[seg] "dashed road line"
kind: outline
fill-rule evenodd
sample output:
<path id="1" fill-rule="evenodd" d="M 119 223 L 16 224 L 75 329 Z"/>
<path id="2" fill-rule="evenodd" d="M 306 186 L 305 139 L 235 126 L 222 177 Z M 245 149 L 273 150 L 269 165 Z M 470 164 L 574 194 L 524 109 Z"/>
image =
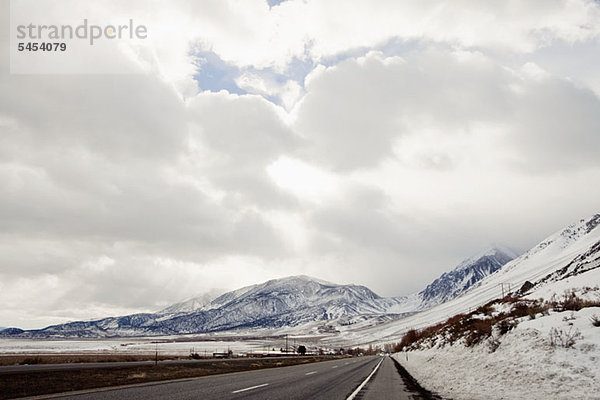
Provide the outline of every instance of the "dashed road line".
<path id="1" fill-rule="evenodd" d="M 315 374 L 318 372 L 316 371 L 312 371 L 305 374 L 306 375 L 310 375 Z"/>
<path id="2" fill-rule="evenodd" d="M 246 388 L 233 391 L 230 393 L 238 393 L 247 391 L 259 388 L 264 387 L 269 385 L 269 383 L 265 383 L 265 384 L 258 385 Z"/>

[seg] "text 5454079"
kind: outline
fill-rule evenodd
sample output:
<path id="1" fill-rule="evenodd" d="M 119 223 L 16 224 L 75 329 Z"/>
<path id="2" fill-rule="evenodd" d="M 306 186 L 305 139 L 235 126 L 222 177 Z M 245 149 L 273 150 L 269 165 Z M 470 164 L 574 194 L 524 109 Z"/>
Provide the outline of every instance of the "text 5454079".
<path id="1" fill-rule="evenodd" d="M 17 48 L 20 52 L 24 51 L 35 52 L 41 51 L 50 52 L 56 52 L 60 51 L 62 52 L 66 51 L 67 47 L 66 43 L 62 42 L 19 42 Z"/>

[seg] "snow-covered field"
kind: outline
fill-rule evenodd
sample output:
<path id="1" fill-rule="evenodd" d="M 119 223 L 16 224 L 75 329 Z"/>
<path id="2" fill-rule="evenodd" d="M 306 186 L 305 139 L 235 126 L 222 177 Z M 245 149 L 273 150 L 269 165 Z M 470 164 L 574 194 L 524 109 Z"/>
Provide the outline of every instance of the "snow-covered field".
<path id="1" fill-rule="evenodd" d="M 197 335 L 185 335 L 154 337 L 82 339 L 19 339 L 0 338 L 0 355 L 10 355 L 27 354 L 31 355 L 58 354 L 154 354 L 157 349 L 163 355 L 187 356 L 194 352 L 200 355 L 232 351 L 234 353 L 277 353 L 285 346 L 287 334 L 289 347 L 303 345 L 310 351 L 314 351 L 318 349 L 329 350 L 330 346 L 322 340 L 329 335 L 323 334 L 310 334 L 314 325 L 309 325 L 306 330 L 308 334 L 293 328 L 267 329 L 222 332 L 218 335 L 213 334 Z"/>
<path id="2" fill-rule="evenodd" d="M 469 348 L 459 344 L 438 348 L 400 353 L 394 355 L 409 372 L 425 387 L 441 395 L 455 400 L 498 399 L 600 399 L 600 327 L 593 326 L 591 320 L 593 315 L 600 317 L 600 307 L 589 307 L 576 312 L 567 311 L 523 321 L 513 330 L 502 336 L 500 346 L 493 353 L 486 342 Z M 581 335 L 572 348 L 551 345 L 550 332 L 552 328 L 561 329 L 565 332 L 579 330 Z"/>
<path id="3" fill-rule="evenodd" d="M 74 340 L 40 340 L 18 339 L 0 339 L 0 355 L 15 354 L 86 354 L 153 354 L 157 349 L 161 354 L 188 356 L 191 352 L 212 354 L 214 352 L 226 352 L 230 350 L 236 353 L 242 353 L 267 350 L 274 347 L 279 351 L 282 341 L 245 340 L 187 341 L 170 341 L 164 338 L 123 338 L 121 339 Z"/>

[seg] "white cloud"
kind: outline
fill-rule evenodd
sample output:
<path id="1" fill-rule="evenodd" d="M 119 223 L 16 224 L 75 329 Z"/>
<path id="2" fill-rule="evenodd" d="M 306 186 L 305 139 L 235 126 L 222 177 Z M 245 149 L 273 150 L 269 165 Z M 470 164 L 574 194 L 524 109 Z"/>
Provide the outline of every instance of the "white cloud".
<path id="1" fill-rule="evenodd" d="M 598 5 L 588 1 L 505 3 L 358 2 L 352 9 L 339 2 L 288 1 L 270 9 L 265 2 L 181 1 L 144 8 L 144 16 L 153 32 L 153 53 L 134 54 L 146 72 L 137 76 L 9 76 L 5 56 L 0 65 L 0 251 L 0 325 L 39 326 L 60 321 L 151 310 L 213 288 L 230 289 L 276 277 L 304 272 L 335 281 L 367 284 L 382 295 L 400 295 L 420 288 L 458 261 L 494 241 L 524 248 L 573 220 L 598 211 L 600 166 L 594 150 L 599 148 L 597 73 L 594 62 L 562 63 L 563 53 L 551 50 L 574 42 L 578 52 L 598 47 Z M 194 48 L 213 52 L 241 72 L 236 82 L 248 95 L 201 92 L 195 82 Z M 306 72 L 293 72 L 293 62 L 305 63 Z M 389 43 L 417 43 L 396 49 Z M 585 79 L 568 79 L 581 70 Z M 132 2 L 123 13 L 139 10 Z M 7 39 L 1 38 L 0 47 L 6 51 Z"/>
<path id="2" fill-rule="evenodd" d="M 379 1 L 376 7 L 368 0 L 355 2 L 351 8 L 343 1 L 287 1 L 270 10 L 264 1 L 236 3 L 235 9 L 230 2 L 222 2 L 218 7 L 221 26 L 215 26 L 216 12 L 199 5 L 195 9 L 198 23 L 204 26 L 201 36 L 221 57 L 238 65 L 259 67 L 275 66 L 281 69 L 294 57 L 303 58 L 307 56 L 317 60 L 356 48 L 378 46 L 393 38 L 425 40 L 467 47 L 482 47 L 505 51 L 530 52 L 557 39 L 564 40 L 571 43 L 596 38 L 600 30 L 598 5 L 591 1 L 546 1 L 501 3 L 463 1 L 447 3 L 416 1 L 403 2 Z M 224 8 L 228 13 L 223 24 Z"/>
<path id="3" fill-rule="evenodd" d="M 274 98 L 278 98 L 286 110 L 290 111 L 292 109 L 303 94 L 303 88 L 296 81 L 288 80 L 283 83 L 279 83 L 272 79 L 268 79 L 257 74 L 256 73 L 244 72 L 235 81 L 237 86 L 249 93 L 262 95 Z"/>
<path id="4" fill-rule="evenodd" d="M 281 157 L 266 168 L 269 175 L 275 182 L 278 186 L 291 192 L 301 199 L 306 199 L 318 202 L 322 201 L 336 194 L 339 190 L 339 183 L 337 177 L 296 159 L 292 159 L 287 157 Z"/>

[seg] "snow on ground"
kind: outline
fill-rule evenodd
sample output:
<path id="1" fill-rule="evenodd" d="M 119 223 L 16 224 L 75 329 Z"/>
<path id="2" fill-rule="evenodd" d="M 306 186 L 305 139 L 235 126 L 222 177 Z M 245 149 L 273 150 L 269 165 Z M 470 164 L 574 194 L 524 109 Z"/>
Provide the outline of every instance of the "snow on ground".
<path id="1" fill-rule="evenodd" d="M 568 292 L 575 291 L 577 296 L 585 300 L 598 301 L 600 300 L 600 268 L 593 269 L 584 273 L 566 278 L 548 285 L 543 286 L 524 297 L 528 299 L 535 300 L 542 298 L 545 300 L 550 300 L 554 296 L 559 297 Z"/>
<path id="2" fill-rule="evenodd" d="M 231 349 L 234 353 L 261 351 L 275 347 L 280 349 L 280 343 L 259 340 L 205 341 L 166 341 L 169 339 L 153 338 L 123 338 L 119 339 L 77 340 L 43 340 L 21 339 L 0 339 L 0 355 L 17 354 L 43 354 L 72 353 L 81 354 L 85 353 L 104 354 L 153 354 L 157 349 L 161 353 L 171 355 L 187 356 L 192 352 L 212 354 L 214 352 L 226 352 Z"/>
<path id="3" fill-rule="evenodd" d="M 588 307 L 577 311 L 551 312 L 547 315 L 539 314 L 533 319 L 526 317 L 520 318 L 518 326 L 501 336 L 497 333 L 492 337 L 501 341 L 494 352 L 489 339 L 472 347 L 467 347 L 459 341 L 452 346 L 448 344 L 394 355 L 424 387 L 446 397 L 457 400 L 500 399 L 600 399 L 600 328 L 593 325 L 592 320 L 600 317 L 600 307 Z M 499 292 L 509 283 L 512 291 L 518 288 L 526 281 L 537 282 L 568 265 L 570 272 L 581 266 L 589 271 L 560 280 L 547 280 L 526 297 L 531 300 L 560 301 L 566 294 L 575 293 L 579 299 L 594 302 L 600 301 L 600 270 L 597 266 L 596 250 L 600 241 L 600 231 L 597 215 L 588 222 L 583 220 L 551 236 L 522 256 L 514 260 L 458 298 L 408 318 L 356 333 L 356 338 L 379 338 L 389 342 L 398 341 L 409 328 L 424 328 L 461 312 L 467 312 L 499 296 Z M 565 347 L 560 344 L 570 337 L 575 341 L 573 347 Z"/>
<path id="4" fill-rule="evenodd" d="M 521 321 L 515 329 L 500 337 L 501 343 L 495 352 L 491 352 L 487 342 L 468 348 L 459 344 L 437 348 L 394 354 L 396 358 L 424 387 L 455 400 L 502 399 L 600 399 L 600 327 L 593 326 L 591 320 L 594 315 L 600 318 L 600 307 L 589 307 L 576 312 L 566 311 Z M 550 334 L 552 328 L 574 333 L 578 330 L 581 335 L 572 348 L 551 345 Z"/>
<path id="5" fill-rule="evenodd" d="M 589 223 L 597 217 L 595 215 L 592 219 L 582 220 L 550 236 L 523 255 L 506 264 L 503 268 L 480 281 L 460 296 L 450 301 L 403 319 L 368 328 L 350 329 L 344 333 L 347 340 L 354 343 L 371 343 L 382 344 L 398 341 L 406 331 L 412 328 L 421 329 L 443 321 L 459 313 L 466 313 L 494 299 L 499 298 L 509 290 L 514 291 L 521 287 L 526 281 L 535 282 L 562 268 L 587 251 L 600 241 L 600 225 L 590 230 Z M 550 296 L 549 291 L 553 291 L 560 295 L 571 285 L 595 286 L 600 284 L 600 274 L 597 269 L 571 278 L 573 283 L 548 282 L 546 292 L 538 292 L 536 298 L 543 297 L 548 301 Z M 595 271 L 595 275 L 587 275 Z"/>

